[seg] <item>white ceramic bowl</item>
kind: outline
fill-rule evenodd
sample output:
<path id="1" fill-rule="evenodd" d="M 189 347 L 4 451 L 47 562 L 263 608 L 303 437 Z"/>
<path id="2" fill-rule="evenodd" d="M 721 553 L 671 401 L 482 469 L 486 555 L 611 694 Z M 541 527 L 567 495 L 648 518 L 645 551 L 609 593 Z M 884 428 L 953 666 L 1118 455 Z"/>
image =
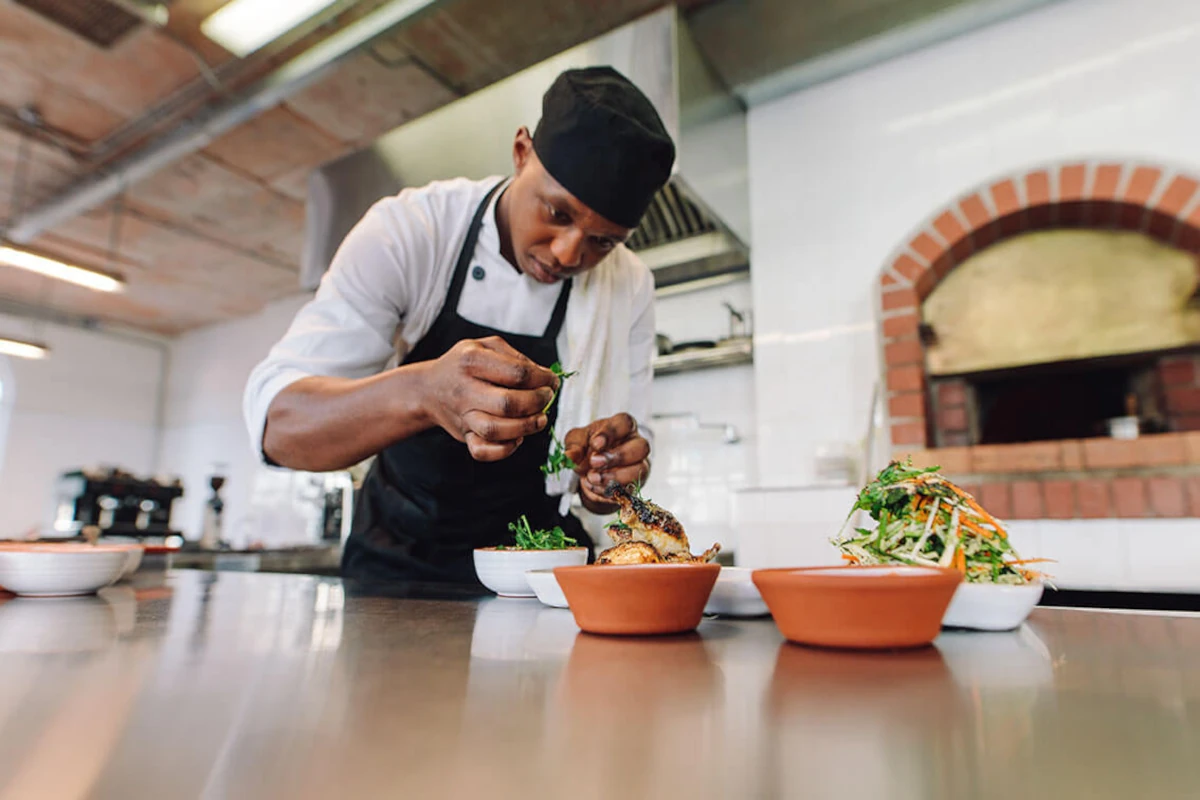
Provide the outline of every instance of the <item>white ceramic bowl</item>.
<path id="1" fill-rule="evenodd" d="M 538 600 L 549 607 L 566 609 L 570 606 L 553 572 L 553 568 L 545 569 L 530 570 L 526 573 L 526 577 Z"/>
<path id="2" fill-rule="evenodd" d="M 751 577 L 753 570 L 748 568 L 730 567 L 722 567 L 716 583 L 705 607 L 706 614 L 734 617 L 754 617 L 767 615 L 769 611 Z"/>
<path id="3" fill-rule="evenodd" d="M 135 544 L 121 545 L 127 550 L 128 556 L 127 562 L 120 577 L 123 579 L 127 578 L 137 571 L 142 562 L 145 550 L 143 546 Z"/>
<path id="4" fill-rule="evenodd" d="M 14 544 L 0 546 L 0 586 L 15 594 L 29 596 L 66 596 L 92 593 L 118 580 L 129 563 L 130 553 L 124 546 L 73 544 Z"/>
<path id="5" fill-rule="evenodd" d="M 1043 593 L 1043 584 L 1039 582 L 1021 585 L 965 583 L 959 585 L 943 618 L 943 627 L 959 628 L 983 631 L 1007 631 L 1015 629 L 1021 625 L 1038 603 Z"/>
<path id="6" fill-rule="evenodd" d="M 535 593 L 526 576 L 528 570 L 547 569 L 563 566 L 583 565 L 587 563 L 588 552 L 586 548 L 578 547 L 558 550 L 528 550 L 483 548 L 474 550 L 474 561 L 476 573 L 481 583 L 490 590 L 503 597 L 536 597 Z"/>

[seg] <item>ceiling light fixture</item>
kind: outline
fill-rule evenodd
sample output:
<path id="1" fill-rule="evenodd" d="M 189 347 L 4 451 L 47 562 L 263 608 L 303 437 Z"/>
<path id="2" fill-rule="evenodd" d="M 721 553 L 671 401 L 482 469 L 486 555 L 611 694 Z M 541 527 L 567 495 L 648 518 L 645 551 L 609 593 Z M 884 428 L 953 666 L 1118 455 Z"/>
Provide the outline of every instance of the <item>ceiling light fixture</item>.
<path id="1" fill-rule="evenodd" d="M 28 359 L 37 360 L 47 358 L 50 349 L 44 345 L 6 337 L 0 337 L 0 355 L 6 355 Z"/>
<path id="2" fill-rule="evenodd" d="M 200 25 L 203 34 L 239 57 L 245 57 L 333 4 L 336 0 L 290 0 L 286 3 L 281 3 L 276 0 L 233 0 L 208 16 Z"/>
<path id="3" fill-rule="evenodd" d="M 124 282 L 119 278 L 90 269 L 72 265 L 27 251 L 0 245 L 0 265 L 7 265 L 102 292 L 119 292 L 124 288 Z"/>

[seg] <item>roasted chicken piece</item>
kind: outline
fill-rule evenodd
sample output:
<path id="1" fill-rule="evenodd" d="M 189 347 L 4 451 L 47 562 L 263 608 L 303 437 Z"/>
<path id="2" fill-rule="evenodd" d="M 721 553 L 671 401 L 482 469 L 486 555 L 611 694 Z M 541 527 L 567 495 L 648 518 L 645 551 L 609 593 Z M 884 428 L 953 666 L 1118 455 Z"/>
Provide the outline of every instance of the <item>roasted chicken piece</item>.
<path id="1" fill-rule="evenodd" d="M 617 545 L 601 554 L 597 563 L 707 562 L 714 560 L 721 547 L 717 544 L 700 556 L 693 556 L 683 527 L 670 512 L 630 491 L 616 481 L 610 481 L 605 490 L 605 494 L 619 505 L 618 518 L 620 524 L 609 528 L 609 534 Z M 657 561 L 600 561 L 607 555 L 626 544 L 648 544 L 658 556 Z M 636 552 L 641 554 L 638 558 L 645 556 L 645 550 L 639 547 Z M 619 553 L 617 557 L 629 557 Z M 628 552 L 635 552 L 631 547 Z"/>
<path id="2" fill-rule="evenodd" d="M 663 559 L 654 547 L 644 542 L 629 540 L 625 540 L 604 551 L 597 557 L 596 564 L 619 564 L 623 565 L 632 564 L 647 564 L 662 563 Z"/>

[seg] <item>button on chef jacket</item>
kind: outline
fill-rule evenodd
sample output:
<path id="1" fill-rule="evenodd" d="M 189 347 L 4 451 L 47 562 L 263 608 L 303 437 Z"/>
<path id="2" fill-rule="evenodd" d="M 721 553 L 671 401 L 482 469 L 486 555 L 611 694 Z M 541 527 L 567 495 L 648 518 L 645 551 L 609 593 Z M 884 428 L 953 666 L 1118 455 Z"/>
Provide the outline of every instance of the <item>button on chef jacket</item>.
<path id="1" fill-rule="evenodd" d="M 396 365 L 427 332 L 444 304 L 460 247 L 477 206 L 500 177 L 476 181 L 461 179 L 436 182 L 377 201 L 342 242 L 314 297 L 297 314 L 288 331 L 250 375 L 243 400 L 246 422 L 260 455 L 268 409 L 276 395 L 293 382 L 308 376 L 367 377 Z M 472 263 L 457 311 L 467 320 L 509 333 L 537 336 L 546 329 L 563 284 L 541 284 L 511 265 L 501 254 L 495 211 L 498 192 L 484 217 Z M 637 281 L 630 318 L 630 413 L 648 439 L 653 355 L 655 351 L 654 288 L 649 269 L 626 247 L 620 244 L 605 258 L 626 261 L 620 268 L 639 271 L 645 278 Z M 556 340 L 560 358 L 570 370 L 580 366 L 567 362 L 566 324 Z"/>

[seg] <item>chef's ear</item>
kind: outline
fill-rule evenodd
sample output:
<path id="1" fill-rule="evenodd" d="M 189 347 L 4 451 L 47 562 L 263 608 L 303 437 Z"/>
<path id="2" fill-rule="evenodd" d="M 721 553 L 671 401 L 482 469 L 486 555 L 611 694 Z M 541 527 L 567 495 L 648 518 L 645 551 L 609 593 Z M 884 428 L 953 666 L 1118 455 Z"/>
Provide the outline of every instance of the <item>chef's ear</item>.
<path id="1" fill-rule="evenodd" d="M 533 154 L 533 142 L 529 131 L 527 127 L 523 126 L 518 129 L 514 138 L 513 151 L 513 156 L 514 174 L 519 174 L 523 168 L 528 162 Z"/>

